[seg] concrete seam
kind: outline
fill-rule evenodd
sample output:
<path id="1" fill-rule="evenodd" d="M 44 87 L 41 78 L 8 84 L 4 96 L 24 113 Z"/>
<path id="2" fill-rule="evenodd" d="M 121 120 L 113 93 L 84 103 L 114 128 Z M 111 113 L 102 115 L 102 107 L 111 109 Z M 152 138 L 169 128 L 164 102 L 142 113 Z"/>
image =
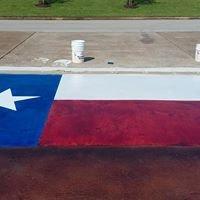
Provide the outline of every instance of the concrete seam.
<path id="1" fill-rule="evenodd" d="M 161 34 L 158 32 L 156 32 L 156 33 L 166 40 L 172 44 L 180 50 L 186 54 L 188 54 L 186 55 L 194 60 L 194 57 L 189 54 L 188 53 L 188 52 L 181 48 L 175 43 Z"/>
<path id="2" fill-rule="evenodd" d="M 194 74 L 199 75 L 200 73 L 200 69 L 196 67 L 192 67 L 172 68 L 133 68 L 126 69 L 122 68 L 115 67 L 117 68 L 79 68 L 67 67 L 69 68 L 61 67 L 24 67 L 4 66 L 0 66 L 0 73 L 44 73 L 57 74 L 55 73 L 62 74 L 69 73 L 82 74 L 86 74 L 90 73 L 94 74 L 109 73 L 115 74 L 128 73 L 136 73 L 142 74 L 140 73 L 149 74 Z"/>
<path id="3" fill-rule="evenodd" d="M 18 47 L 32 37 L 36 32 L 34 32 L 32 33 L 22 41 L 18 43 L 18 44 L 11 48 L 11 49 L 1 56 L 0 55 L 0 60 L 1 60 L 9 54 Z"/>

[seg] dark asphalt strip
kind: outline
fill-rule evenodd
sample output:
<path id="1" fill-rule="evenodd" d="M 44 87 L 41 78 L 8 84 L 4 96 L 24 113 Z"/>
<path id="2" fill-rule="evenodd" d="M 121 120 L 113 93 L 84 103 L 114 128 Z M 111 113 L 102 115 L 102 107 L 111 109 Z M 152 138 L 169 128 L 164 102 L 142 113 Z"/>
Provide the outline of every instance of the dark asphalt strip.
<path id="1" fill-rule="evenodd" d="M 115 199 L 119 200 L 126 199 L 161 200 L 159 199 L 181 200 L 186 199 L 190 200 L 195 199 L 200 199 L 200 148 L 181 148 L 177 147 L 169 148 L 94 148 L 62 149 L 32 149 L 0 150 L 0 199 L 5 200 L 52 200 L 85 199 L 89 200 L 100 199 Z"/>

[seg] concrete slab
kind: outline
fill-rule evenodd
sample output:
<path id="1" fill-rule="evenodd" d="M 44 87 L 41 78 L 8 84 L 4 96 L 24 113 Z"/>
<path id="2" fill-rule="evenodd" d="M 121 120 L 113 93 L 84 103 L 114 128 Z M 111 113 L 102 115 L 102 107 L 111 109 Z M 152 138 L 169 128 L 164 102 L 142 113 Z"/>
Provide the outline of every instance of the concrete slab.
<path id="1" fill-rule="evenodd" d="M 90 61 L 83 63 L 85 64 L 78 65 L 72 64 L 71 67 L 105 68 L 116 67 L 127 68 L 150 67 L 162 68 L 167 67 L 199 67 L 200 64 L 195 62 L 191 54 L 186 51 L 181 49 L 163 36 L 156 33 L 36 33 L 28 40 L 14 50 L 0 61 L 0 66 L 34 66 L 39 67 L 52 66 L 53 62 L 54 61 L 62 58 L 71 59 L 71 54 L 70 41 L 74 39 L 85 39 L 87 43 L 86 55 Z M 184 39 L 188 41 L 185 43 L 185 49 L 191 48 L 191 39 L 189 36 Z M 49 62 L 44 62 L 41 58 L 49 58 Z M 115 65 L 108 65 L 107 61 L 113 61 Z M 198 34 L 193 37 L 198 37 Z M 187 47 L 188 43 L 190 47 Z"/>
<path id="2" fill-rule="evenodd" d="M 168 33 L 164 32 L 166 33 L 158 33 L 161 35 L 169 41 L 171 42 L 179 48 L 184 51 L 192 57 L 195 58 L 195 52 L 196 44 L 200 43 L 200 33 L 198 32 L 183 32 L 179 33 L 175 32 Z"/>
<path id="3" fill-rule="evenodd" d="M 33 34 L 32 32 L 0 32 L 0 58 L 1 58 L 14 48 L 16 47 L 29 37 L 29 36 Z"/>

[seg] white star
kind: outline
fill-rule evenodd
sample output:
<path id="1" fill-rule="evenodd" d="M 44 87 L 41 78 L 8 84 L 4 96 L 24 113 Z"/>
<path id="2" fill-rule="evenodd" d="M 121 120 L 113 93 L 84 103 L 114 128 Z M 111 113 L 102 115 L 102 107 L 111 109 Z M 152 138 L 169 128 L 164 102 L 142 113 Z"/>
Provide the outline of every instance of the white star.
<path id="1" fill-rule="evenodd" d="M 11 90 L 12 89 L 8 89 L 0 93 L 0 107 L 2 107 L 15 111 L 17 111 L 16 107 L 15 102 L 20 101 L 22 101 L 35 98 L 39 98 L 39 96 L 13 96 Z"/>

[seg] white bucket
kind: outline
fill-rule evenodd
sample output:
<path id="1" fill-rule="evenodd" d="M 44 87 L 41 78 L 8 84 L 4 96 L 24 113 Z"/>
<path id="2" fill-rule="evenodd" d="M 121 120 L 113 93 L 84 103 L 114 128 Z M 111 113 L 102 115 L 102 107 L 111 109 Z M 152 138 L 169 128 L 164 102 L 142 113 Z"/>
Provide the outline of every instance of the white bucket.
<path id="1" fill-rule="evenodd" d="M 195 58 L 196 62 L 200 62 L 200 44 L 197 44 L 196 47 L 196 54 Z"/>
<path id="2" fill-rule="evenodd" d="M 85 42 L 84 40 L 74 40 L 71 42 L 72 52 L 72 62 L 75 63 L 83 63 L 84 61 L 84 59 L 85 55 L 84 57 Z"/>

